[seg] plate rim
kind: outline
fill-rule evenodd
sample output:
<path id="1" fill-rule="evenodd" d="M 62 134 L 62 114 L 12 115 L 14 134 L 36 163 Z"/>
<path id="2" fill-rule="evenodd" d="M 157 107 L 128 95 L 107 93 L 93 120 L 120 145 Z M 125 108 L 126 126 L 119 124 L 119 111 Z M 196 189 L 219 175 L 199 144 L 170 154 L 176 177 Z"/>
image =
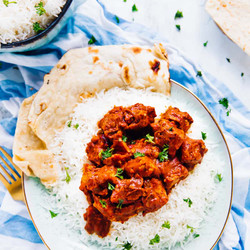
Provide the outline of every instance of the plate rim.
<path id="1" fill-rule="evenodd" d="M 171 87 L 173 83 L 174 84 L 182 88 L 190 93 L 205 109 L 212 119 L 219 131 L 225 144 L 229 158 L 230 162 L 231 172 L 231 190 L 230 201 L 226 219 L 220 233 L 217 238 L 213 245 L 211 246 L 210 250 L 212 250 L 215 246 L 221 237 L 225 229 L 230 213 L 232 205 L 233 193 L 233 187 L 234 183 L 233 178 L 233 164 L 231 155 L 227 142 L 223 133 L 219 125 L 214 117 L 210 111 L 202 101 L 190 90 L 189 89 L 178 82 L 174 80 L 170 79 Z M 30 217 L 35 228 L 40 237 L 44 244 L 49 250 L 51 249 L 46 242 L 40 232 L 37 226 L 31 213 L 26 195 L 25 188 L 25 183 L 24 185 L 25 180 L 24 177 L 25 175 L 22 171 L 22 179 L 21 177 L 22 182 L 22 186 L 24 197 L 24 201 Z"/>

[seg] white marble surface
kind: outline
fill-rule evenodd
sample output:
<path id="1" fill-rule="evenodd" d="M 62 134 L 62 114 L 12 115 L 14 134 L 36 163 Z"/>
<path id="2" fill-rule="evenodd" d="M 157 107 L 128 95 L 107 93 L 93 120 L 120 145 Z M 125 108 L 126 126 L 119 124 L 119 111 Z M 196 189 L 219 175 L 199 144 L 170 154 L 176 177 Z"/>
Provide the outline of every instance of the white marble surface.
<path id="1" fill-rule="evenodd" d="M 208 14 L 205 9 L 205 4 L 207 0 L 128 0 L 125 2 L 122 0 L 102 0 L 108 10 L 120 17 L 132 21 L 142 24 L 159 33 L 171 43 L 177 47 L 200 66 L 204 70 L 210 73 L 219 80 L 225 83 L 240 100 L 250 109 L 250 57 L 245 53 L 235 44 L 221 31 Z M 180 19 L 174 20 L 174 17 L 177 10 L 182 11 L 184 17 Z M 138 12 L 132 12 L 132 8 L 133 4 L 137 4 Z M 181 24 L 181 31 L 178 31 L 174 25 Z M 202 46 L 205 41 L 208 41 L 207 47 Z M 226 58 L 230 58 L 231 63 L 227 62 Z M 241 72 L 245 74 L 241 78 Z"/>

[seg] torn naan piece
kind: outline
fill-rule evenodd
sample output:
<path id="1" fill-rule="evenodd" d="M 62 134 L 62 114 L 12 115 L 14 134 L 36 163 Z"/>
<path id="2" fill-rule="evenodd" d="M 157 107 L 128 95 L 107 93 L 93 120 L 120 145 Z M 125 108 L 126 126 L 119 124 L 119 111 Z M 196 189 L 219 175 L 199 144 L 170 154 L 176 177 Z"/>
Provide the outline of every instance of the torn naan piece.
<path id="1" fill-rule="evenodd" d="M 250 55 L 250 0 L 208 0 L 206 4 L 206 9 L 213 19 L 226 35 L 249 55 Z"/>
<path id="2" fill-rule="evenodd" d="M 169 63 L 166 51 L 160 43 L 151 48 L 131 45 L 98 46 L 71 50 L 65 54 L 55 67 L 44 78 L 44 84 L 38 92 L 35 97 L 26 99 L 24 102 L 20 111 L 13 150 L 15 163 L 28 175 L 34 175 L 39 177 L 45 185 L 55 182 L 58 177 L 58 170 L 53 161 L 52 151 L 55 135 L 63 129 L 65 124 L 77 103 L 81 102 L 82 99 L 90 97 L 104 89 L 107 90 L 114 87 L 119 87 L 124 89 L 131 87 L 139 89 L 144 88 L 151 87 L 153 91 L 159 92 L 170 95 L 170 86 Z M 31 157 L 34 150 L 38 157 Z M 20 138 L 22 133 L 25 138 Z"/>

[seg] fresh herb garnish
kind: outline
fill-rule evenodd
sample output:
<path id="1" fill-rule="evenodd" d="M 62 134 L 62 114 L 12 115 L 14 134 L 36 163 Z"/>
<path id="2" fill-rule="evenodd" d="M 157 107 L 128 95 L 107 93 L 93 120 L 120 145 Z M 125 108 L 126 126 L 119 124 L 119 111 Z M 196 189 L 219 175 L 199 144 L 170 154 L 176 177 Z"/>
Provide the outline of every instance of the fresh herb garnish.
<path id="1" fill-rule="evenodd" d="M 241 77 L 245 76 L 244 75 L 243 71 L 241 74 Z"/>
<path id="2" fill-rule="evenodd" d="M 122 135 L 122 139 L 124 142 L 128 142 L 127 141 L 128 138 L 126 136 Z"/>
<path id="3" fill-rule="evenodd" d="M 221 182 L 223 178 L 222 175 L 217 173 L 215 177 L 215 181 L 217 182 Z"/>
<path id="4" fill-rule="evenodd" d="M 180 31 L 181 30 L 181 26 L 178 24 L 176 25 L 175 25 L 178 30 Z"/>
<path id="5" fill-rule="evenodd" d="M 134 12 L 138 11 L 138 10 L 135 4 L 132 6 L 132 12 Z"/>
<path id="6" fill-rule="evenodd" d="M 108 190 L 112 190 L 111 191 L 115 189 L 115 188 L 112 184 L 108 183 Z"/>
<path id="7" fill-rule="evenodd" d="M 123 2 L 127 2 L 127 0 L 123 0 Z"/>
<path id="8" fill-rule="evenodd" d="M 37 33 L 39 33 L 45 29 L 43 28 L 41 28 L 39 23 L 38 22 L 34 22 L 36 23 L 33 23 L 33 30 Z"/>
<path id="9" fill-rule="evenodd" d="M 115 16 L 116 22 L 119 23 L 120 23 L 120 20 L 118 16 Z"/>
<path id="10" fill-rule="evenodd" d="M 66 178 L 65 179 L 66 183 L 69 183 L 71 179 L 71 178 L 68 172 L 68 168 L 65 168 L 66 174 Z"/>
<path id="11" fill-rule="evenodd" d="M 77 122 L 74 126 L 75 130 L 76 129 L 80 126 L 79 125 Z"/>
<path id="12" fill-rule="evenodd" d="M 226 113 L 228 117 L 231 111 L 231 109 L 229 109 Z"/>
<path id="13" fill-rule="evenodd" d="M 230 63 L 231 62 L 229 58 L 226 58 L 226 60 Z"/>
<path id="14" fill-rule="evenodd" d="M 168 151 L 169 147 L 166 143 L 163 148 L 162 152 L 159 153 L 158 158 L 160 162 L 162 162 L 166 160 L 168 160 Z"/>
<path id="15" fill-rule="evenodd" d="M 46 13 L 46 10 L 44 9 L 44 5 L 42 1 L 40 2 L 36 5 L 35 4 L 36 11 L 37 9 L 36 13 L 40 16 Z"/>
<path id="16" fill-rule="evenodd" d="M 132 244 L 129 242 L 127 242 L 123 244 L 122 247 L 123 247 L 122 250 L 130 250 L 132 248 Z"/>
<path id="17" fill-rule="evenodd" d="M 53 211 L 49 210 L 51 217 L 52 218 L 56 217 L 58 214 L 59 213 L 54 213 Z"/>
<path id="18" fill-rule="evenodd" d="M 101 150 L 99 154 L 100 155 L 102 160 L 106 160 L 104 159 L 108 158 L 112 156 L 112 153 L 114 149 L 110 149 L 109 146 L 105 151 Z"/>
<path id="19" fill-rule="evenodd" d="M 202 72 L 201 71 L 197 71 L 196 77 L 197 76 L 202 77 Z"/>
<path id="20" fill-rule="evenodd" d="M 199 237 L 200 235 L 196 233 L 194 233 L 193 236 L 195 238 Z"/>
<path id="21" fill-rule="evenodd" d="M 148 134 L 145 136 L 146 140 L 144 141 L 154 144 L 154 136 L 152 136 L 149 134 Z"/>
<path id="22" fill-rule="evenodd" d="M 208 43 L 208 42 L 207 40 L 204 44 L 203 42 L 203 46 L 206 47 Z"/>
<path id="23" fill-rule="evenodd" d="M 115 241 L 119 240 L 118 239 L 118 237 L 116 237 Z"/>
<path id="24" fill-rule="evenodd" d="M 132 142 L 131 140 L 131 144 L 135 144 L 136 142 L 134 139 Z"/>
<path id="25" fill-rule="evenodd" d="M 205 140 L 207 138 L 206 133 L 205 133 L 201 131 L 202 139 Z"/>
<path id="26" fill-rule="evenodd" d="M 184 199 L 182 200 L 188 203 L 188 207 L 191 207 L 192 203 L 191 199 L 190 198 Z"/>
<path id="27" fill-rule="evenodd" d="M 69 121 L 67 124 L 68 127 L 71 127 L 72 121 Z"/>
<path id="28" fill-rule="evenodd" d="M 99 201 L 103 208 L 106 208 L 107 204 L 106 201 L 104 201 L 100 199 Z"/>
<path id="29" fill-rule="evenodd" d="M 173 131 L 173 127 L 171 127 L 170 126 L 169 131 Z"/>
<path id="30" fill-rule="evenodd" d="M 164 228 L 170 229 L 170 222 L 169 221 L 165 221 L 162 225 L 163 229 Z"/>
<path id="31" fill-rule="evenodd" d="M 119 202 L 117 206 L 115 207 L 121 209 L 122 208 L 123 200 L 121 199 L 119 199 Z"/>
<path id="32" fill-rule="evenodd" d="M 92 35 L 89 41 L 88 42 L 89 45 L 93 44 L 98 41 L 96 39 L 93 35 Z"/>
<path id="33" fill-rule="evenodd" d="M 183 13 L 180 11 L 178 9 L 175 15 L 175 18 L 173 19 L 182 18 L 183 18 Z"/>
<path id="34" fill-rule="evenodd" d="M 123 169 L 119 168 L 117 168 L 117 174 L 116 172 L 115 176 L 121 179 L 123 179 L 122 172 L 123 174 Z"/>
<path id="35" fill-rule="evenodd" d="M 225 107 L 227 109 L 229 105 L 228 99 L 227 98 L 223 98 L 219 100 L 219 103 Z"/>
<path id="36" fill-rule="evenodd" d="M 187 224 L 187 228 L 192 230 L 189 231 L 192 233 L 194 232 L 194 228 L 188 225 Z"/>
<path id="37" fill-rule="evenodd" d="M 146 155 L 143 153 L 139 152 L 135 152 L 134 154 L 134 158 L 140 157 L 144 157 Z"/>
<path id="38" fill-rule="evenodd" d="M 11 1 L 11 2 L 7 0 L 3 0 L 3 4 L 7 7 L 8 7 L 8 5 L 12 3 L 17 4 L 17 2 L 15 1 Z"/>
<path id="39" fill-rule="evenodd" d="M 154 238 L 150 240 L 149 244 L 152 245 L 154 245 L 154 243 L 159 243 L 160 241 L 160 237 L 157 233 Z"/>

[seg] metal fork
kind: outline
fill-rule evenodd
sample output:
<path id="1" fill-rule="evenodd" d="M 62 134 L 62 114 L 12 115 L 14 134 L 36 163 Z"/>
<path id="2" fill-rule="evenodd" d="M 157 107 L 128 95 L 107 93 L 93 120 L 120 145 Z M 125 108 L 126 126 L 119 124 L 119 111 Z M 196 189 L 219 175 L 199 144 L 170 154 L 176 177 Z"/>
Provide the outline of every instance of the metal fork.
<path id="1" fill-rule="evenodd" d="M 6 158 L 8 160 L 10 164 L 8 164 L 4 158 L 0 155 L 0 159 L 3 163 L 3 166 L 0 162 L 0 168 L 4 174 L 4 176 L 0 171 L 0 180 L 4 185 L 11 195 L 14 200 L 24 200 L 24 196 L 23 195 L 21 177 L 22 173 L 20 169 L 14 164 L 10 155 L 1 147 L 0 146 L 0 151 Z"/>

